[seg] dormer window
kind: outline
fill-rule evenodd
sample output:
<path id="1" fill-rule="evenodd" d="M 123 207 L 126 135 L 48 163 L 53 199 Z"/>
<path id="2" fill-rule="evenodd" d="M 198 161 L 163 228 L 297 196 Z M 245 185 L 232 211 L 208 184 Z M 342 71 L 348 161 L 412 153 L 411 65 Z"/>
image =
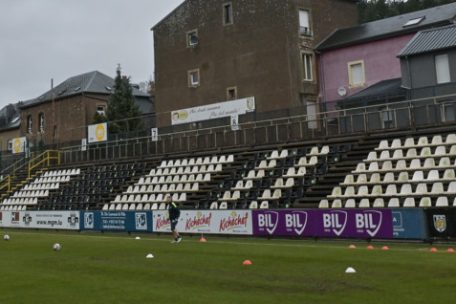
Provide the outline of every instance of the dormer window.
<path id="1" fill-rule="evenodd" d="M 421 17 L 411 19 L 403 25 L 403 27 L 407 27 L 419 24 L 420 23 L 425 19 L 425 16 L 421 16 Z"/>

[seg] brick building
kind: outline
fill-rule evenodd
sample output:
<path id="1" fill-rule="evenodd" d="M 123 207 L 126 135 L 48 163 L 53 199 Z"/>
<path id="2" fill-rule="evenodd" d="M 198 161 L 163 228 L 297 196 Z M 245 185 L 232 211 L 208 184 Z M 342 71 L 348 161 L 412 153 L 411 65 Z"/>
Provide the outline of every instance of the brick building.
<path id="1" fill-rule="evenodd" d="M 27 137 L 31 145 L 35 145 L 40 142 L 46 145 L 53 144 L 67 143 L 71 142 L 80 143 L 81 139 L 87 137 L 87 131 L 86 126 L 93 123 L 94 116 L 96 112 L 105 113 L 109 97 L 114 92 L 114 79 L 98 71 L 94 71 L 72 77 L 57 86 L 39 97 L 25 102 L 20 106 L 21 112 L 21 125 L 20 130 L 22 135 Z M 145 114 L 153 112 L 152 102 L 148 94 L 133 88 L 133 94 L 141 112 Z"/>
<path id="2" fill-rule="evenodd" d="M 346 27 L 357 24 L 357 12 L 356 1 L 339 0 L 187 0 L 151 29 L 154 33 L 155 55 L 156 105 L 159 126 L 170 125 L 171 111 L 253 96 L 256 102 L 256 119 L 290 115 L 290 109 L 297 108 L 314 113 L 318 99 L 318 79 L 314 50 L 315 46 L 337 28 Z"/>

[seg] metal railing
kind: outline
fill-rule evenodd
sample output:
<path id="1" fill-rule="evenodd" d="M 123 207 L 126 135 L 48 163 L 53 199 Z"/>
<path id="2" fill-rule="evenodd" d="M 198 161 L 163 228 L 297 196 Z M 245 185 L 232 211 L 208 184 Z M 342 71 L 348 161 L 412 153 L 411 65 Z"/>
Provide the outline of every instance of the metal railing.
<path id="1" fill-rule="evenodd" d="M 11 184 L 12 184 L 11 180 L 11 176 L 9 175 L 5 177 L 0 181 L 0 193 L 6 193 L 11 191 Z"/>
<path id="2" fill-rule="evenodd" d="M 229 119 L 223 119 L 206 123 L 219 125 L 205 127 L 205 123 L 191 124 L 184 126 L 159 128 L 158 141 L 153 141 L 148 134 L 148 130 L 140 130 L 133 139 L 129 135 L 117 136 L 113 139 L 103 143 L 89 144 L 84 152 L 79 143 L 60 149 L 63 163 L 71 163 L 92 161 L 106 161 L 114 159 L 141 158 L 174 153 L 204 152 L 229 148 L 249 147 L 267 145 L 280 145 L 302 141 L 341 136 L 353 136 L 388 130 L 407 130 L 431 126 L 452 125 L 456 124 L 456 95 L 442 96 L 354 108 L 317 113 L 312 115 L 291 115 L 273 119 L 255 120 L 250 117 L 242 117 L 238 130 L 232 130 Z"/>
<path id="3" fill-rule="evenodd" d="M 61 161 L 61 156 L 60 158 L 61 153 L 60 151 L 52 150 L 48 150 L 32 159 L 28 162 L 28 178 L 31 178 L 33 170 L 34 170 L 45 165 L 50 166 L 52 160 L 56 160 L 57 161 L 57 165 L 60 165 Z"/>

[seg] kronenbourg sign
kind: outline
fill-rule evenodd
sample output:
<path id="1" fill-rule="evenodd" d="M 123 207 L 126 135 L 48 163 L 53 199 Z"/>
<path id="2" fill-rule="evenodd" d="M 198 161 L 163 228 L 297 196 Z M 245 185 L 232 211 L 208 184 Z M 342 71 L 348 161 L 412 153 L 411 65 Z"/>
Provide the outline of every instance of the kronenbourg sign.
<path id="1" fill-rule="evenodd" d="M 26 137 L 18 137 L 20 138 L 16 138 L 12 139 L 12 153 L 14 154 L 23 153 L 25 152 L 26 140 L 27 140 Z"/>
<path id="2" fill-rule="evenodd" d="M 207 120 L 216 119 L 226 117 L 231 117 L 241 115 L 246 113 L 255 111 L 255 98 L 253 97 L 246 98 L 230 101 L 217 103 L 184 109 L 173 111 L 171 113 L 171 117 L 172 125 L 182 124 Z"/>
<path id="3" fill-rule="evenodd" d="M 88 127 L 88 142 L 90 143 L 107 141 L 107 135 L 108 131 L 107 127 L 107 123 L 102 123 L 98 124 L 90 125 Z"/>

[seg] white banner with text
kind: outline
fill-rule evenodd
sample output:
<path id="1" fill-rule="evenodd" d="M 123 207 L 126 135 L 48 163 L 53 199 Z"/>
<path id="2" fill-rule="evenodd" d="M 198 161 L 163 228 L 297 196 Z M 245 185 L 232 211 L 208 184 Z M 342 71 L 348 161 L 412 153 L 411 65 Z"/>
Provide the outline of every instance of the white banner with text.
<path id="1" fill-rule="evenodd" d="M 206 234 L 223 234 L 246 235 L 253 235 L 252 222 L 252 212 L 249 210 L 228 210 L 224 211 L 220 210 L 181 210 L 181 214 L 178 222 L 177 229 L 178 231 L 183 233 Z M 161 211 L 153 211 L 153 232 L 170 232 L 170 222 L 167 210 Z"/>
<path id="2" fill-rule="evenodd" d="M 201 121 L 221 118 L 238 116 L 246 113 L 255 111 L 255 98 L 253 97 L 246 98 L 230 101 L 211 104 L 190 108 L 174 111 L 172 111 L 171 116 L 172 125 L 176 125 L 180 124 L 196 122 Z"/>
<path id="3" fill-rule="evenodd" d="M 80 211 L 0 211 L 0 227 L 19 228 L 48 229 L 77 230 L 80 230 Z"/>

